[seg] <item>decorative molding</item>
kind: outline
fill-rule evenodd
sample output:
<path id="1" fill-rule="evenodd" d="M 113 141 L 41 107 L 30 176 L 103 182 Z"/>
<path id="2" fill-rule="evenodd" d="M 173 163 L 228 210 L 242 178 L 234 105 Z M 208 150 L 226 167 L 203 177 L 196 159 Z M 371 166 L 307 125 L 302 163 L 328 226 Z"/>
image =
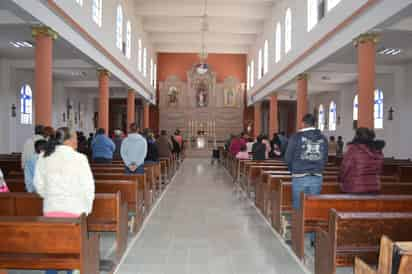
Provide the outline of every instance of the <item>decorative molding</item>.
<path id="1" fill-rule="evenodd" d="M 35 38 L 39 36 L 48 36 L 52 37 L 53 40 L 55 40 L 59 37 L 58 36 L 57 32 L 56 32 L 50 28 L 46 26 L 36 26 L 32 28 L 32 36 Z"/>
<path id="2" fill-rule="evenodd" d="M 380 41 L 380 35 L 377 33 L 366 33 L 357 37 L 353 42 L 355 47 L 358 47 L 359 44 L 362 44 L 368 42 L 372 42 L 376 44 Z"/>

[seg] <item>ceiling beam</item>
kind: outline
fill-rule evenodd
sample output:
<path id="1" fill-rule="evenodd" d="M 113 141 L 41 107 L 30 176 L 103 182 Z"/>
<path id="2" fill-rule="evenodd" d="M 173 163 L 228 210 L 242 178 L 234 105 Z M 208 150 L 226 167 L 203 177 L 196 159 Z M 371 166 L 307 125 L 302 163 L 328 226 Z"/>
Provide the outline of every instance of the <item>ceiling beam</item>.
<path id="1" fill-rule="evenodd" d="M 136 12 L 137 16 L 149 17 L 153 16 L 184 17 L 201 17 L 204 12 L 204 6 L 200 3 L 191 3 L 179 4 L 167 2 L 158 2 L 148 1 L 138 5 Z M 208 6 L 207 11 L 208 16 L 216 17 L 235 18 L 240 18 L 254 20 L 260 20 L 262 21 L 266 19 L 270 12 L 270 5 L 264 4 L 260 5 L 252 4 L 212 4 Z"/>
<path id="2" fill-rule="evenodd" d="M 157 52 L 172 53 L 199 53 L 201 47 L 201 43 L 187 43 L 183 44 L 179 43 L 161 43 L 159 44 L 155 44 L 155 49 L 156 47 Z M 247 46 L 238 45 L 220 44 L 207 44 L 207 53 L 234 54 L 247 54 L 248 50 Z"/>
<path id="3" fill-rule="evenodd" d="M 243 45 L 252 45 L 256 40 L 256 36 L 249 34 L 245 35 L 241 34 L 233 34 L 211 33 L 206 33 L 205 38 L 205 44 L 220 44 Z M 201 39 L 200 33 L 170 33 L 156 32 L 150 34 L 150 41 L 153 43 L 178 43 L 183 44 L 196 42 L 200 43 Z"/>

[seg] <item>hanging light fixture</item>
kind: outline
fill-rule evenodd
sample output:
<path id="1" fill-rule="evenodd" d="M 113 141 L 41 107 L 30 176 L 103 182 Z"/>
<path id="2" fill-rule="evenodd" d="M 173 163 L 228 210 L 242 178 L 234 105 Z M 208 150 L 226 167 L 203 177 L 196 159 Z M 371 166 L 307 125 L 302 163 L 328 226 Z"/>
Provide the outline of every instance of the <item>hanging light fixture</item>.
<path id="1" fill-rule="evenodd" d="M 205 0 L 204 5 L 204 10 L 203 14 L 201 18 L 201 48 L 199 54 L 200 63 L 197 67 L 197 71 L 199 74 L 203 74 L 207 72 L 208 71 L 208 67 L 207 62 L 208 54 L 205 41 L 205 36 L 209 29 L 208 19 L 207 10 L 207 0 Z"/>

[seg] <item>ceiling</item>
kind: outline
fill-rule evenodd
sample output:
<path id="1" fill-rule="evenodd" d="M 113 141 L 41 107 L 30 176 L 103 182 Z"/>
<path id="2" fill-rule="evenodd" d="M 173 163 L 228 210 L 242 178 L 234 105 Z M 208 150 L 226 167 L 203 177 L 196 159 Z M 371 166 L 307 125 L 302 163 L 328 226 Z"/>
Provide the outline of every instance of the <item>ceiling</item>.
<path id="1" fill-rule="evenodd" d="M 199 52 L 201 48 L 201 39 L 202 19 L 205 9 L 205 1 L 207 1 L 206 9 L 208 28 L 205 37 L 205 42 L 208 53 L 247 53 L 250 46 L 252 46 L 263 29 L 265 19 L 269 18 L 275 0 L 149 0 L 136 0 L 137 4 L 137 15 L 143 18 L 143 28 L 148 34 L 152 43 L 158 52 Z"/>

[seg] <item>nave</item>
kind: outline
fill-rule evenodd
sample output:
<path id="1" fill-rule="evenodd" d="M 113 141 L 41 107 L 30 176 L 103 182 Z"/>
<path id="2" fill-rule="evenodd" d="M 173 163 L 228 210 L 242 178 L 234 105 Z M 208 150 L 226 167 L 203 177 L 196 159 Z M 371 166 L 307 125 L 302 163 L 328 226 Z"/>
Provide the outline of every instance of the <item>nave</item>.
<path id="1" fill-rule="evenodd" d="M 146 273 L 192 273 L 201 274 L 205 273 L 216 274 L 254 274 L 279 273 L 296 274 L 307 273 L 283 242 L 273 231 L 247 199 L 235 192 L 232 180 L 227 172 L 220 166 L 211 166 L 209 161 L 205 159 L 186 159 L 168 189 L 144 227 L 141 234 L 131 245 L 119 267 L 117 274 Z"/>

